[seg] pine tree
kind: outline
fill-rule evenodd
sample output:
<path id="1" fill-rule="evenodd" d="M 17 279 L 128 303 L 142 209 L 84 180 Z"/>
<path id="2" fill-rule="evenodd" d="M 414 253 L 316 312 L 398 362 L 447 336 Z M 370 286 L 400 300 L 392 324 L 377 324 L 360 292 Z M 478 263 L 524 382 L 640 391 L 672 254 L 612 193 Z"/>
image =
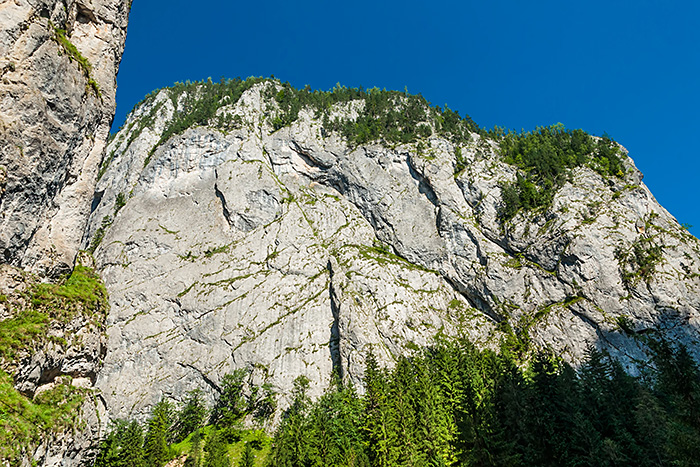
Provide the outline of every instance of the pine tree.
<path id="1" fill-rule="evenodd" d="M 379 369 L 377 361 L 371 348 L 366 358 L 366 364 L 364 378 L 365 393 L 364 402 L 364 415 L 363 428 L 369 443 L 369 453 L 372 465 L 380 467 L 388 467 L 392 465 L 389 456 L 390 447 L 393 443 L 389 426 L 389 409 L 387 381 L 385 373 Z"/>
<path id="2" fill-rule="evenodd" d="M 206 415 L 206 407 L 204 403 L 203 393 L 200 389 L 196 389 L 189 392 L 185 401 L 181 409 L 178 413 L 174 431 L 173 441 L 178 442 L 186 438 L 191 433 L 202 426 Z"/>
<path id="3" fill-rule="evenodd" d="M 145 467 L 143 447 L 143 431 L 140 425 L 136 421 L 129 423 L 123 420 L 117 420 L 113 424 L 109 433 L 100 444 L 98 453 L 95 462 L 95 467 Z"/>
<path id="4" fill-rule="evenodd" d="M 227 427 L 234 426 L 245 413 L 245 400 L 243 396 L 243 383 L 246 373 L 244 369 L 238 369 L 231 373 L 227 374 L 222 378 L 221 387 L 221 391 L 213 409 L 211 416 L 211 422 L 219 427 Z"/>
<path id="5" fill-rule="evenodd" d="M 95 460 L 95 467 L 113 467 L 117 465 L 118 447 L 118 437 L 117 432 L 120 428 L 118 427 L 127 423 L 118 419 L 115 423 L 110 431 L 104 439 L 102 439 L 99 445 L 99 450 Z"/>
<path id="6" fill-rule="evenodd" d="M 185 467 L 200 467 L 202 463 L 203 452 L 202 443 L 202 434 L 200 430 L 196 430 L 192 435 L 191 440 L 192 445 L 191 446 L 190 452 L 185 462 Z"/>
<path id="7" fill-rule="evenodd" d="M 165 465 L 171 456 L 168 444 L 173 416 L 173 409 L 171 404 L 167 401 L 161 401 L 154 406 L 148 424 L 148 428 L 144 445 L 145 457 L 150 466 L 159 467 Z"/>
<path id="8" fill-rule="evenodd" d="M 253 386 L 247 399 L 247 409 L 248 413 L 252 413 L 254 418 L 257 420 L 264 420 L 269 418 L 275 411 L 277 407 L 276 395 L 270 383 L 264 383 L 261 387 Z"/>
<path id="9" fill-rule="evenodd" d="M 694 465 L 694 460 L 697 455 L 697 447 L 700 443 L 700 371 L 685 347 L 681 345 L 674 350 L 667 342 L 656 342 L 655 349 L 656 353 L 654 361 L 658 369 L 655 390 L 669 417 L 669 441 L 668 448 L 678 465 Z"/>
<path id="10" fill-rule="evenodd" d="M 307 426 L 307 456 L 312 465 L 327 466 L 357 467 L 367 465 L 368 459 L 364 449 L 365 443 L 361 427 L 363 404 L 351 385 L 346 387 L 335 377 L 334 382 L 322 397 L 313 405 L 308 417 Z"/>
<path id="11" fill-rule="evenodd" d="M 505 466 L 523 465 L 522 458 L 530 431 L 528 423 L 528 384 L 509 353 L 502 353 L 499 359 L 501 366 L 500 371 L 496 378 L 492 404 L 492 414 L 486 435 L 489 439 L 488 444 L 488 459 L 492 465 Z"/>
<path id="12" fill-rule="evenodd" d="M 453 465 L 456 461 L 456 454 L 452 446 L 456 433 L 456 427 L 447 403 L 443 401 L 439 386 L 434 383 L 438 376 L 431 373 L 425 358 L 413 361 L 416 374 L 416 380 L 414 386 L 417 416 L 419 421 L 418 427 L 419 435 L 417 440 L 419 444 L 419 451 L 423 452 L 431 465 Z"/>
<path id="13" fill-rule="evenodd" d="M 239 464 L 240 467 L 254 467 L 255 460 L 255 456 L 254 456 L 252 447 L 251 447 L 250 443 L 246 443 L 241 460 Z"/>
<path id="14" fill-rule="evenodd" d="M 116 466 L 121 467 L 144 467 L 148 464 L 145 461 L 145 454 L 143 448 L 143 431 L 141 427 L 135 420 L 128 424 L 124 433 L 120 440 L 120 451 L 117 458 Z"/>
<path id="15" fill-rule="evenodd" d="M 204 449 L 207 453 L 203 467 L 230 467 L 231 463 L 228 455 L 227 446 L 223 437 L 219 430 L 213 430 L 207 438 L 207 442 Z"/>
<path id="16" fill-rule="evenodd" d="M 421 463 L 426 454 L 420 450 L 418 439 L 419 435 L 418 428 L 418 423 L 415 405 L 418 402 L 415 397 L 415 372 L 409 359 L 405 358 L 400 358 L 390 378 L 389 392 L 391 404 L 390 420 L 389 427 L 396 439 L 395 444 L 389 447 L 390 451 L 388 456 L 392 461 L 394 465 L 398 464 L 413 465 Z"/>
<path id="17" fill-rule="evenodd" d="M 283 419 L 275 435 L 272 448 L 270 453 L 271 465 L 278 467 L 292 467 L 308 465 L 308 454 L 309 432 L 306 415 L 310 403 L 306 394 L 310 380 L 301 374 L 294 382 L 293 395 L 293 402 L 284 415 Z"/>

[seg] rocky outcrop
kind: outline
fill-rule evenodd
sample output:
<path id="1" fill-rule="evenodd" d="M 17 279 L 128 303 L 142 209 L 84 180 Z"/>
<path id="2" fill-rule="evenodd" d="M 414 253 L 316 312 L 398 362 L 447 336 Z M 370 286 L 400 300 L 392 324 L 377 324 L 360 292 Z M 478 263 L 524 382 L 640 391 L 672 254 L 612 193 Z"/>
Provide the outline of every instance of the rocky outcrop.
<path id="1" fill-rule="evenodd" d="M 3 433 L 0 437 L 0 456 L 11 461 L 44 466 L 62 465 L 67 466 L 82 465 L 91 455 L 91 450 L 105 429 L 107 420 L 104 404 L 98 394 L 94 392 L 93 385 L 106 351 L 106 337 L 103 326 L 108 306 L 106 294 L 101 282 L 91 269 L 79 263 L 71 277 L 56 284 L 41 284 L 36 276 L 9 265 L 1 265 L 0 299 L 0 383 L 3 387 L 0 403 L 14 408 L 3 417 Z"/>
<path id="2" fill-rule="evenodd" d="M 408 144 L 353 144 L 326 125 L 327 120 L 357 118 L 362 100 L 334 106 L 325 122 L 315 111 L 302 108 L 297 119 L 279 129 L 284 99 L 279 83 L 262 82 L 247 90 L 237 102 L 225 101 L 208 123 L 167 139 L 161 136 L 188 107 L 186 94 L 164 89 L 136 108 L 108 149 L 110 163 L 97 186 L 96 208 L 91 216 L 85 245 L 91 244 L 112 301 L 108 325 L 108 352 L 98 382 L 112 417 L 141 416 L 162 397 L 177 399 L 198 386 L 214 397 L 221 377 L 235 368 L 248 368 L 251 383 L 270 382 L 282 396 L 283 408 L 295 377 L 302 374 L 312 380 L 311 395 L 318 395 L 327 385 L 333 369 L 347 381 L 361 383 L 365 354 L 371 346 L 383 365 L 441 336 L 467 336 L 483 346 L 497 346 L 502 336 L 554 350 L 573 363 L 582 360 L 589 345 L 608 350 L 633 372 L 646 356 L 642 335 L 653 333 L 688 345 L 698 358 L 700 246 L 653 198 L 630 159 L 624 156 L 624 177 L 604 177 L 584 165 L 574 170 L 548 210 L 524 211 L 505 223 L 499 217 L 502 183 L 515 180 L 516 168 L 502 162 L 496 142 L 474 133 L 461 144 L 434 135 Z M 641 270 L 645 251 L 658 251 L 652 268 Z M 465 168 L 455 175 L 458 159 Z"/>
<path id="3" fill-rule="evenodd" d="M 43 0 L 18 0 L 2 3 L 0 10 L 0 260 L 43 275 L 57 276 L 70 270 L 78 250 L 90 208 L 95 180 L 115 110 L 116 75 L 124 45 L 130 0 L 68 0 L 56 2 Z"/>
<path id="4" fill-rule="evenodd" d="M 78 428 L 68 427 L 61 431 L 45 435 L 38 446 L 34 448 L 31 458 L 35 465 L 50 467 L 67 467 L 92 465 L 96 454 L 96 447 L 99 440 L 107 431 L 107 413 L 105 405 L 101 399 L 90 395 L 85 400 L 77 409 L 74 419 L 74 422 Z"/>
<path id="5" fill-rule="evenodd" d="M 99 415 L 105 406 L 90 392 L 105 353 L 104 321 L 106 304 L 87 313 L 92 306 L 71 314 L 63 307 L 81 288 L 61 289 L 65 276 L 73 268 L 90 211 L 97 176 L 115 109 L 116 75 L 124 45 L 130 0 L 15 0 L 0 3 L 0 264 L 0 325 L 4 334 L 0 351 L 0 362 L 4 403 L 11 398 L 20 408 L 3 419 L 2 458 L 30 465 L 77 465 L 84 462 L 107 420 Z M 49 417 L 36 415 L 53 406 Z M 52 299 L 51 292 L 59 286 L 60 294 Z M 21 412 L 36 405 L 38 412 Z M 48 397 L 51 401 L 47 406 L 40 401 Z"/>

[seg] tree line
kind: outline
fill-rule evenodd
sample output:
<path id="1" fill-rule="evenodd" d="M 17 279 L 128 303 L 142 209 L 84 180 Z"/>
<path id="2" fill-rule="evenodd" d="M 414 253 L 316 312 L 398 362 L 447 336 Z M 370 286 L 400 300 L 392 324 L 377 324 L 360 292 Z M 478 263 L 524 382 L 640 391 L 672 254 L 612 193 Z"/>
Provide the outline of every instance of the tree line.
<path id="1" fill-rule="evenodd" d="M 411 356 L 400 357 L 392 369 L 381 368 L 371 350 L 367 356 L 362 395 L 354 386 L 334 378 L 327 391 L 313 402 L 308 395 L 309 380 L 302 375 L 295 380 L 290 407 L 284 412 L 269 449 L 261 450 L 262 438 L 249 440 L 239 449 L 237 466 L 311 467 L 332 466 L 369 467 L 420 466 L 698 466 L 697 447 L 700 443 L 700 369 L 685 347 L 649 339 L 654 357 L 638 376 L 630 376 L 611 355 L 591 348 L 578 370 L 550 353 L 538 352 L 526 364 L 504 344 L 500 352 L 479 349 L 465 340 L 442 341 Z M 188 455 L 184 465 L 202 467 L 232 467 L 231 453 L 244 432 L 241 422 L 246 416 L 267 417 L 275 411 L 274 394 L 266 387 L 257 388 L 244 396 L 242 383 L 245 372 L 239 370 L 223 378 L 221 392 L 211 412 L 206 409 L 201 391 L 190 392 L 178 411 L 166 400 L 155 405 L 145 427 L 134 421 L 117 421 L 101 444 L 95 467 L 162 466 L 177 453 Z"/>
<path id="2" fill-rule="evenodd" d="M 243 420 L 248 417 L 258 421 L 267 420 L 276 410 L 276 396 L 269 384 L 250 387 L 249 391 L 244 392 L 244 381 L 248 371 L 240 369 L 223 376 L 220 386 L 220 392 L 212 409 L 207 408 L 202 390 L 197 389 L 189 392 L 180 406 L 176 407 L 171 401 L 164 399 L 154 405 L 145 426 L 136 421 L 116 420 L 108 433 L 100 443 L 94 467 L 161 467 L 178 455 L 187 452 L 187 459 L 185 465 L 193 467 L 230 467 L 229 445 L 241 440 L 244 432 Z M 254 450 L 260 450 L 262 441 L 259 437 L 245 444 L 242 460 L 245 467 L 253 466 Z"/>
<path id="3" fill-rule="evenodd" d="M 393 466 L 698 466 L 697 446 L 700 441 L 700 381 L 698 367 L 685 348 L 658 344 L 653 366 L 640 377 L 629 376 L 617 360 L 592 348 L 579 371 L 545 351 L 538 354 L 525 366 L 519 365 L 508 351 L 479 350 L 467 342 L 444 342 L 411 357 L 401 357 L 392 371 L 380 368 L 371 353 L 367 360 L 363 395 L 359 395 L 353 386 L 336 383 L 318 400 L 312 403 L 305 395 L 302 381 L 297 386 L 294 403 L 288 411 L 275 437 L 268 465 L 281 467 L 320 466 L 388 467 Z"/>

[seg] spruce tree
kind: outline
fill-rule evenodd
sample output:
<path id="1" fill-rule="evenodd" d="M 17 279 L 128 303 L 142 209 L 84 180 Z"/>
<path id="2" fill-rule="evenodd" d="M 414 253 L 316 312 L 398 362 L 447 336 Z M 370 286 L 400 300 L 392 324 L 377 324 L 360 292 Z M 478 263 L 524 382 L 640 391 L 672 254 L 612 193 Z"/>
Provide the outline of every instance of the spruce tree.
<path id="1" fill-rule="evenodd" d="M 293 402 L 284 415 L 283 419 L 275 435 L 272 449 L 270 454 L 271 464 L 277 467 L 291 467 L 307 465 L 308 457 L 309 432 L 306 417 L 308 407 L 310 402 L 306 394 L 310 380 L 306 377 L 301 375 L 294 380 L 293 397 Z"/>
<path id="2" fill-rule="evenodd" d="M 416 373 L 416 379 L 412 389 L 415 395 L 417 417 L 419 421 L 419 435 L 417 439 L 419 446 L 418 450 L 425 454 L 427 460 L 430 465 L 453 465 L 456 461 L 456 454 L 453 447 L 453 443 L 456 433 L 456 428 L 448 404 L 444 402 L 439 386 L 433 383 L 438 377 L 431 373 L 425 358 L 415 360 L 413 365 Z"/>
<path id="3" fill-rule="evenodd" d="M 200 389 L 196 389 L 189 392 L 185 401 L 181 409 L 177 415 L 174 432 L 173 441 L 178 442 L 183 440 L 191 433 L 202 426 L 206 415 L 206 407 L 204 403 L 203 393 Z"/>
<path id="4" fill-rule="evenodd" d="M 202 464 L 203 451 L 202 442 L 202 434 L 200 430 L 196 430 L 192 435 L 190 439 L 191 443 L 192 443 L 191 447 L 190 452 L 185 462 L 185 467 L 200 467 Z"/>
<path id="5" fill-rule="evenodd" d="M 392 446 L 395 442 L 390 425 L 390 406 L 386 373 L 379 368 L 371 348 L 366 359 L 366 364 L 364 378 L 365 393 L 364 402 L 364 412 L 363 429 L 369 445 L 369 454 L 372 465 L 379 467 L 388 467 L 393 464 L 389 454 Z"/>
<path id="6" fill-rule="evenodd" d="M 168 442 L 171 435 L 170 430 L 172 424 L 173 412 L 172 405 L 167 401 L 161 401 L 154 406 L 148 424 L 148 428 L 144 445 L 145 457 L 149 466 L 160 467 L 166 464 L 171 457 Z"/>
<path id="7" fill-rule="evenodd" d="M 397 441 L 389 447 L 389 458 L 393 464 L 406 464 L 411 465 L 422 462 L 425 453 L 420 450 L 417 414 L 415 406 L 418 402 L 415 397 L 415 373 L 410 361 L 403 356 L 398 362 L 390 378 L 389 392 L 391 404 L 390 419 L 390 428 Z"/>
<path id="8" fill-rule="evenodd" d="M 213 409 L 210 421 L 220 427 L 230 427 L 235 425 L 245 413 L 245 400 L 243 396 L 243 386 L 246 373 L 244 369 L 238 369 L 231 373 L 227 374 L 222 378 L 221 387 L 221 391 Z"/>
<path id="9" fill-rule="evenodd" d="M 242 467 L 254 467 L 255 460 L 255 456 L 254 456 L 252 447 L 251 447 L 250 443 L 246 443 L 239 466 Z"/>
<path id="10" fill-rule="evenodd" d="M 218 430 L 213 430 L 208 437 L 205 447 L 206 455 L 205 461 L 203 467 L 230 467 L 231 463 L 228 454 L 227 445 L 220 431 Z"/>
<path id="11" fill-rule="evenodd" d="M 121 446 L 116 465 L 118 467 L 145 467 L 149 465 L 145 460 L 145 454 L 143 448 L 143 431 L 141 427 L 135 420 L 128 424 L 124 433 L 120 441 Z"/>

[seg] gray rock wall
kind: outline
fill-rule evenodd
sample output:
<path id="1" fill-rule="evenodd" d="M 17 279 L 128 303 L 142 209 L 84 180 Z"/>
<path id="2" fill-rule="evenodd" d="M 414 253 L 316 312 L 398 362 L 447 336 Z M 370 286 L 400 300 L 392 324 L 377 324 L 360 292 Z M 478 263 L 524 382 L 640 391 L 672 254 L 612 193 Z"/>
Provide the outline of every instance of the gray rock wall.
<path id="1" fill-rule="evenodd" d="M 79 246 L 90 209 L 94 186 L 115 108 L 116 73 L 123 52 L 130 0 L 88 0 L 74 1 L 18 0 L 0 3 L 0 261 L 45 275 L 53 275 L 70 270 Z"/>
<path id="2" fill-rule="evenodd" d="M 638 337 L 658 328 L 664 337 L 687 344 L 698 358 L 700 245 L 652 197 L 629 158 L 624 179 L 607 179 L 582 166 L 556 195 L 553 207 L 547 212 L 521 213 L 503 227 L 497 222 L 501 182 L 515 179 L 516 169 L 500 161 L 495 143 L 472 134 L 472 141 L 460 148 L 468 167 L 455 177 L 455 146 L 436 136 L 421 143 L 391 147 L 374 144 L 351 147 L 337 135 L 323 133 L 321 123 L 304 110 L 292 125 L 274 132 L 269 123 L 276 104 L 260 90 L 272 84 L 259 84 L 218 112 L 240 116 L 240 128 L 226 132 L 212 127 L 193 128 L 152 150 L 177 108 L 166 89 L 134 111 L 107 151 L 115 156 L 97 187 L 98 204 L 89 222 L 87 240 L 105 234 L 94 255 L 111 297 L 112 310 L 108 322 L 108 353 L 98 382 L 112 417 L 142 416 L 162 397 L 180 399 L 186 391 L 200 387 L 213 399 L 222 376 L 236 368 L 248 368 L 250 383 L 270 382 L 281 395 L 284 409 L 294 378 L 302 373 L 312 381 L 311 395 L 319 395 L 328 384 L 332 370 L 354 383 L 361 383 L 365 355 L 371 345 L 384 365 L 439 336 L 467 336 L 481 345 L 496 347 L 507 324 L 535 346 L 550 348 L 574 363 L 582 360 L 589 345 L 608 350 L 634 372 L 646 353 Z M 650 280 L 635 280 L 634 246 L 662 245 L 662 258 Z M 351 118 L 360 103 L 334 109 L 335 114 Z"/>
<path id="3" fill-rule="evenodd" d="M 28 281 L 53 280 L 70 271 L 75 261 L 89 215 L 97 176 L 115 109 L 116 76 L 124 45 L 131 0 L 14 0 L 0 2 L 0 293 L 11 300 L 0 307 L 0 320 L 11 318 L 21 307 L 21 292 Z M 72 376 L 72 384 L 90 388 L 104 358 L 105 338 L 101 323 L 88 322 L 78 317 L 67 323 L 52 322 L 48 335 L 60 344 L 47 342 L 24 349 L 14 361 L 0 361 L 3 370 L 13 377 L 17 388 L 30 398 L 60 382 L 65 374 Z M 33 452 L 25 452 L 24 465 L 69 466 L 82 464 L 107 423 L 101 399 L 88 395 L 76 418 L 76 426 L 60 432 L 44 434 Z M 7 305 L 16 298 L 16 307 Z"/>

